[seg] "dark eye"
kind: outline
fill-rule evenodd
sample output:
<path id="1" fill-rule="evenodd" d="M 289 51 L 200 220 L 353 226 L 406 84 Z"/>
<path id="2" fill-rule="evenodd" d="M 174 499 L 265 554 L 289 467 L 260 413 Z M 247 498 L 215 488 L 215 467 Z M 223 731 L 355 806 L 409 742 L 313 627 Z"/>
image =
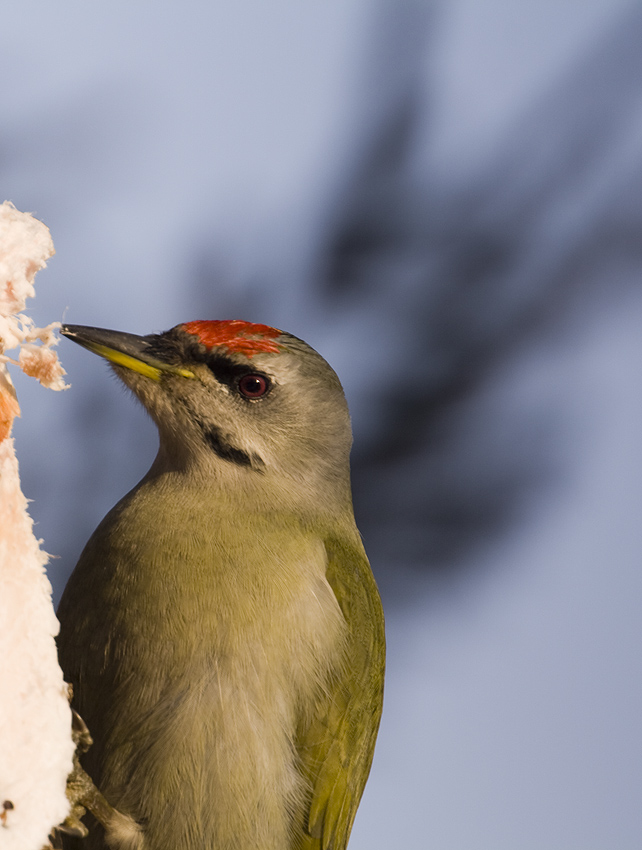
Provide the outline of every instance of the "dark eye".
<path id="1" fill-rule="evenodd" d="M 247 374 L 240 378 L 238 382 L 238 388 L 240 393 L 245 397 L 251 399 L 260 398 L 266 394 L 270 386 L 269 380 L 265 376 L 258 374 Z"/>

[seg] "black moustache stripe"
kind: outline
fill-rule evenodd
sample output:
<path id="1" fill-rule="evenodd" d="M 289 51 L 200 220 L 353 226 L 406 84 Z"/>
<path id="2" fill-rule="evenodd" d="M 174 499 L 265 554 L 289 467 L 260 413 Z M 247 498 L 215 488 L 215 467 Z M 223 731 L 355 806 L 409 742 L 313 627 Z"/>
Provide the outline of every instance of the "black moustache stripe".
<path id="1" fill-rule="evenodd" d="M 214 426 L 204 430 L 204 435 L 208 444 L 221 459 L 235 463 L 241 466 L 250 467 L 258 471 L 262 471 L 265 465 L 262 459 L 256 454 L 249 454 L 243 450 L 230 444 L 223 435 L 221 429 Z"/>
<path id="2" fill-rule="evenodd" d="M 206 424 L 195 412 L 187 401 L 183 398 L 182 403 L 190 418 L 200 427 L 206 441 L 212 450 L 223 460 L 234 463 L 243 467 L 248 467 L 258 472 L 264 472 L 265 464 L 261 457 L 255 453 L 250 454 L 230 443 L 226 435 L 218 426 Z"/>

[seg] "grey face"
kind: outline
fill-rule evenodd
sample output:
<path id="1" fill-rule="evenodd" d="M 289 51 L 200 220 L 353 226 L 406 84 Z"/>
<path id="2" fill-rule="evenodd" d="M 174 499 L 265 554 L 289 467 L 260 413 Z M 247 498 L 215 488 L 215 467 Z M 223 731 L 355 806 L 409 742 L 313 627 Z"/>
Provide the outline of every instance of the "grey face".
<path id="1" fill-rule="evenodd" d="M 280 331 L 268 350 L 242 351 L 242 343 L 204 344 L 199 337 L 179 325 L 164 333 L 142 337 L 80 326 L 65 326 L 62 333 L 109 360 L 120 378 L 137 395 L 158 426 L 165 465 L 198 467 L 221 474 L 230 473 L 273 478 L 305 488 L 349 487 L 348 463 L 351 440 L 349 417 L 340 381 L 326 361 L 303 341 Z"/>

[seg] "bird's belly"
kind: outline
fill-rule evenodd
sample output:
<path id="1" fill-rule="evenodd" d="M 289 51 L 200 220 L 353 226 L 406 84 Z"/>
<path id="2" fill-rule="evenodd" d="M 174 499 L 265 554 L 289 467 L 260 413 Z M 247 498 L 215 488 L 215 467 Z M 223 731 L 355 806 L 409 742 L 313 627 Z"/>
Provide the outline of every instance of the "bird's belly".
<path id="1" fill-rule="evenodd" d="M 99 706 L 101 735 L 95 746 L 94 763 L 101 764 L 99 785 L 109 800 L 144 825 L 146 850 L 180 847 L 184 850 L 281 850 L 293 846 L 292 823 L 298 822 L 309 791 L 297 767 L 296 731 L 325 693 L 327 682 L 341 662 L 345 626 L 339 607 L 321 569 L 308 568 L 287 577 L 286 592 L 271 580 L 254 586 L 242 575 L 229 576 L 227 582 L 208 582 L 207 590 L 185 583 L 172 587 L 172 605 L 163 590 L 147 591 L 140 604 L 116 605 L 117 635 L 110 640 L 103 677 L 111 682 L 110 707 Z M 164 617 L 141 616 L 141 606 L 158 606 Z"/>
<path id="2" fill-rule="evenodd" d="M 259 666 L 249 674 L 241 657 L 219 659 L 210 671 L 187 677 L 177 671 L 155 705 L 138 715 L 123 711 L 113 735 L 125 743 L 120 748 L 114 739 L 108 748 L 103 779 L 106 794 L 115 804 L 144 824 L 146 849 L 157 850 L 164 847 L 281 850 L 289 846 L 290 817 L 305 801 L 306 789 L 296 767 L 294 736 L 296 724 L 296 699 Z"/>

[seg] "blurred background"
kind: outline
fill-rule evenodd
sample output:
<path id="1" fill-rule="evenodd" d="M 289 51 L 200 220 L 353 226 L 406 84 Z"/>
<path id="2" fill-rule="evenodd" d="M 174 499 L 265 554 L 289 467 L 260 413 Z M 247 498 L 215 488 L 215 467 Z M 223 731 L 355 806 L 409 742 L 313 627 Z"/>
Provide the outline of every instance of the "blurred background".
<path id="1" fill-rule="evenodd" d="M 307 340 L 332 363 L 345 385 L 354 423 L 353 479 L 356 511 L 387 611 L 389 658 L 386 705 L 374 766 L 353 834 L 351 850 L 413 848 L 444 850 L 627 850 L 639 847 L 642 830 L 642 637 L 642 447 L 642 5 L 621 0 L 310 0 L 184 0 L 180 3 L 21 0 L 3 8 L 0 36 L 0 194 L 49 225 L 58 254 L 38 276 L 31 314 L 40 325 L 58 319 L 145 334 L 196 318 L 239 318 L 273 324 Z M 99 518 L 145 473 L 156 451 L 155 429 L 101 361 L 63 340 L 58 348 L 73 387 L 57 395 L 16 374 L 23 417 L 14 427 L 25 493 L 46 549 L 56 598 Z"/>

